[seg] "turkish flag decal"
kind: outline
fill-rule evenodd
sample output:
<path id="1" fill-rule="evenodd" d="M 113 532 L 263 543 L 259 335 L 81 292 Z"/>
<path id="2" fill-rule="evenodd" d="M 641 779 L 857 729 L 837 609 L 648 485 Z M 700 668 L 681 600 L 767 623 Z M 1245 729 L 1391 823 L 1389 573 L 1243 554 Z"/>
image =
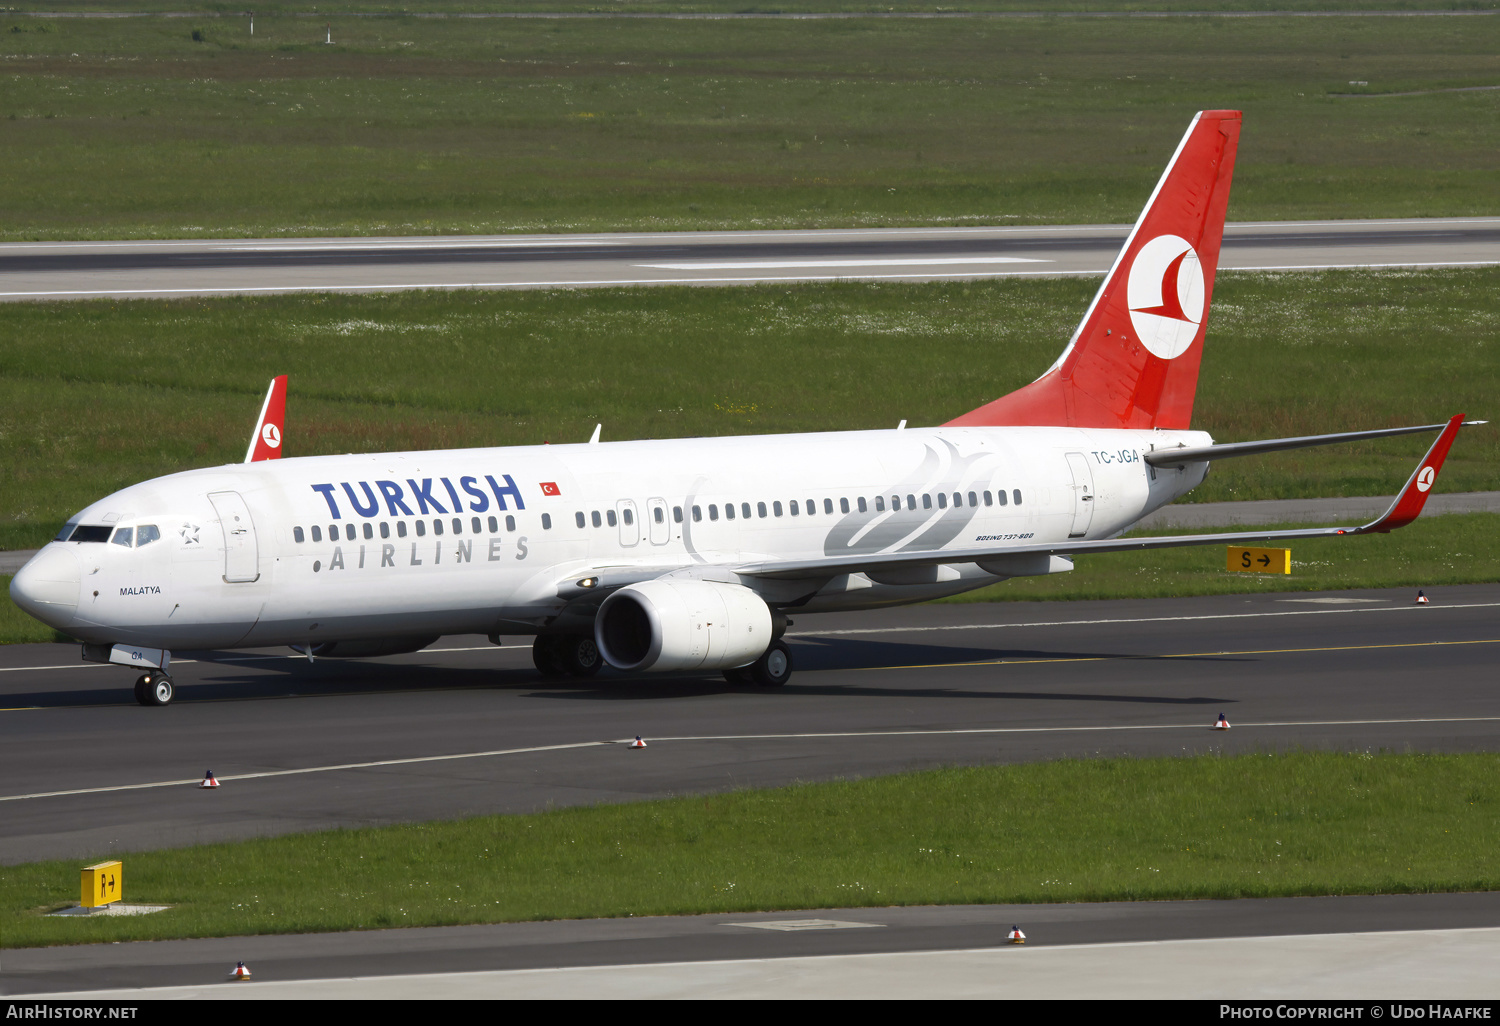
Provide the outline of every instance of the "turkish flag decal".
<path id="1" fill-rule="evenodd" d="M 558 486 L 555 482 L 541 482 L 540 486 L 544 495 L 551 496 L 560 496 L 560 490 Z"/>

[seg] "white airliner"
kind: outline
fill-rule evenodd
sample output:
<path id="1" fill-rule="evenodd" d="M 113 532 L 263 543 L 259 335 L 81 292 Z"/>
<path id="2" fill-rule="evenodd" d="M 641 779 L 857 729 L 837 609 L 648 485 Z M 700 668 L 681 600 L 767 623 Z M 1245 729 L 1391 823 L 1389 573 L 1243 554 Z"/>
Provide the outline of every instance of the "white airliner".
<path id="1" fill-rule="evenodd" d="M 141 704 L 164 705 L 171 701 L 170 649 L 292 645 L 307 655 L 366 656 L 419 650 L 447 633 L 532 636 L 535 664 L 545 675 L 588 675 L 606 663 L 621 671 L 721 671 L 733 682 L 780 686 L 792 672 L 783 633 L 790 614 L 912 603 L 988 585 L 1005 578 L 1068 571 L 1077 554 L 1391 530 L 1415 519 L 1464 417 L 1436 425 L 1220 445 L 1189 425 L 1240 125 L 1238 111 L 1198 113 L 1073 337 L 1055 364 L 1032 384 L 936 428 L 619 442 L 583 444 L 273 459 L 281 449 L 285 378 L 274 381 L 243 464 L 187 471 L 125 488 L 80 511 L 13 579 L 10 595 L 28 613 L 83 642 L 83 659 L 143 668 L 135 690 Z M 1124 530 L 1201 482 L 1211 459 L 1441 428 L 1441 434 L 1384 517 L 1357 529 L 1328 528 L 1117 540 Z"/>

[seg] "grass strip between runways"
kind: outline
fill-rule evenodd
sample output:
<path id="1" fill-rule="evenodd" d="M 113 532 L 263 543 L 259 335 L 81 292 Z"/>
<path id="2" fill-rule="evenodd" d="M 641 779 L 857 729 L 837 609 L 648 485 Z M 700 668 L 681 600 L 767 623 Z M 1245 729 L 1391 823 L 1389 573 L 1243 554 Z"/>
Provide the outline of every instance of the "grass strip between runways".
<path id="1" fill-rule="evenodd" d="M 175 906 L 150 917 L 44 919 L 41 914 L 77 901 L 78 868 L 92 859 L 31 864 L 0 869 L 0 934 L 6 947 L 118 940 L 320 931 L 552 919 L 911 904 L 1136 900 L 1484 890 L 1500 887 L 1500 754 L 1295 753 L 1143 759 L 1102 758 L 936 771 L 531 814 L 307 834 L 123 856 L 128 901 Z"/>

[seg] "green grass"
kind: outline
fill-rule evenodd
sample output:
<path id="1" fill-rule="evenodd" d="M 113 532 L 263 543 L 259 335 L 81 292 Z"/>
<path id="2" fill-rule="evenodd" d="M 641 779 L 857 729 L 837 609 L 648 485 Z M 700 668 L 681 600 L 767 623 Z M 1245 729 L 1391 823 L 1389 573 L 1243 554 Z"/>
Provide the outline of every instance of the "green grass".
<path id="1" fill-rule="evenodd" d="M 184 469 L 239 461 L 270 376 L 289 371 L 288 455 L 583 441 L 600 421 L 605 440 L 867 428 L 940 423 L 1028 382 L 1054 360 L 1096 286 L 1088 281 L 1062 279 L 929 284 L 845 283 L 717 289 L 666 287 L 564 291 L 407 293 L 381 296 L 305 296 L 155 301 L 0 304 L 0 549 L 42 545 L 76 510 L 128 484 Z M 1455 412 L 1495 417 L 1500 385 L 1500 269 L 1220 276 L 1193 422 L 1225 441 L 1440 421 Z M 1193 500 L 1393 494 L 1431 440 L 1418 437 L 1220 462 Z M 1440 492 L 1500 489 L 1500 430 L 1482 426 L 1461 435 L 1438 483 Z"/>
<path id="2" fill-rule="evenodd" d="M 1199 0 L 1065 0 L 1045 4 L 1037 0 L 906 0 L 899 5 L 861 0 L 778 0 L 774 3 L 746 3 L 741 0 L 496 0 L 445 0 L 439 5 L 420 6 L 399 0 L 324 0 L 316 5 L 296 0 L 262 0 L 255 5 L 258 16 L 336 17 L 345 14 L 393 14 L 439 9 L 443 13 L 488 13 L 539 12 L 601 15 L 689 13 L 886 13 L 891 11 L 941 13 L 992 12 L 1089 12 L 1316 11 L 1351 11 L 1494 10 L 1494 0 L 1216 0 L 1211 5 Z M 137 0 L 128 7 L 135 12 L 191 12 L 244 20 L 244 5 L 224 0 Z M 119 0 L 47 0 L 36 9 L 61 12 L 121 11 Z"/>
<path id="3" fill-rule="evenodd" d="M 1047 902 L 1486 890 L 1500 887 L 1500 758 L 1493 754 L 1431 755 L 1296 753 L 1165 759 L 1099 759 L 936 771 L 651 802 L 360 830 L 342 830 L 124 856 L 124 894 L 128 901 L 176 906 L 152 916 L 87 920 L 42 918 L 39 913 L 76 903 L 80 859 L 0 868 L 0 944 L 11 947 L 120 940 L 440 925 L 506 921 L 913 904 Z"/>
<path id="4" fill-rule="evenodd" d="M 720 21 L 351 18 L 336 22 L 330 47 L 318 19 L 261 16 L 252 39 L 242 18 L 43 19 L 0 15 L 0 161 L 0 239 L 1006 223 L 1132 221 L 1195 110 L 1219 106 L 1246 110 L 1230 216 L 1234 219 L 1492 214 L 1500 207 L 1500 177 L 1492 174 L 1500 93 L 1442 91 L 1500 84 L 1500 18 L 1265 18 Z M 1371 100 L 1342 93 L 1422 93 Z"/>

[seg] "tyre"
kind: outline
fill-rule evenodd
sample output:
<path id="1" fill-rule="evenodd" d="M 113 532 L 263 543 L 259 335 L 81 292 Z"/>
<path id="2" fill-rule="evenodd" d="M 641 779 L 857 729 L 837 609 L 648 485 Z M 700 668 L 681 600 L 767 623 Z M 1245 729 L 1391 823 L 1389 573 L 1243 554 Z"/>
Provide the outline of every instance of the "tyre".
<path id="1" fill-rule="evenodd" d="M 147 675 L 143 675 L 136 680 L 134 687 L 134 697 L 137 703 L 143 706 L 148 706 L 152 704 L 149 698 L 150 677 Z"/>
<path id="2" fill-rule="evenodd" d="M 603 660 L 593 637 L 585 635 L 576 635 L 562 638 L 560 648 L 564 666 L 568 674 L 574 677 L 588 677 L 597 673 L 603 664 Z"/>
<path id="3" fill-rule="evenodd" d="M 780 687 L 787 683 L 792 673 L 792 661 L 788 647 L 782 640 L 776 640 L 767 650 L 749 669 L 754 683 L 762 687 Z"/>
<path id="4" fill-rule="evenodd" d="M 564 661 L 564 655 L 561 649 L 561 643 L 566 640 L 556 635 L 537 635 L 533 645 L 533 664 L 545 679 L 558 679 L 567 675 L 568 671 Z"/>
<path id="5" fill-rule="evenodd" d="M 143 678 L 147 683 L 144 690 L 147 700 L 145 704 L 152 706 L 165 706 L 171 703 L 174 693 L 173 681 L 166 674 L 156 673 Z"/>

